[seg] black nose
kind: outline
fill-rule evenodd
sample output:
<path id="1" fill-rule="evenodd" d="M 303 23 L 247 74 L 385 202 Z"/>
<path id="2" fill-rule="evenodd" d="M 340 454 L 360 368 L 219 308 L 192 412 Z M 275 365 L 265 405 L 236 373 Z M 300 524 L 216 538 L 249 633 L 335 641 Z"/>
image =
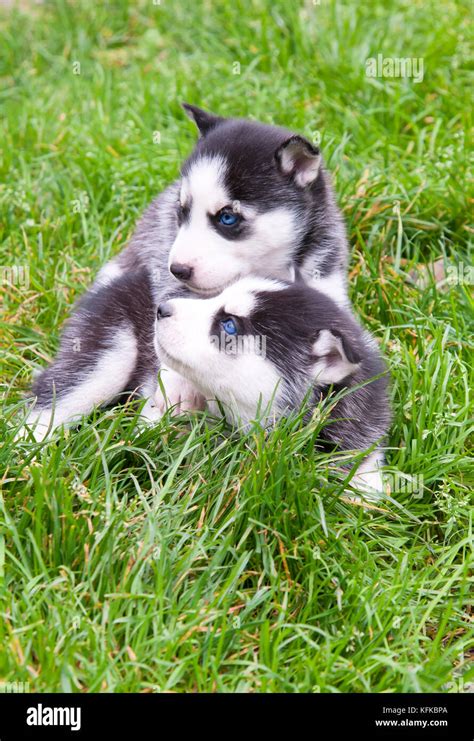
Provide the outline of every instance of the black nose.
<path id="1" fill-rule="evenodd" d="M 172 316 L 173 312 L 173 310 L 170 302 L 164 302 L 160 304 L 159 305 L 157 311 L 157 319 L 159 320 L 168 317 Z"/>
<path id="2" fill-rule="evenodd" d="M 192 267 L 182 264 L 177 263 L 173 263 L 170 267 L 170 272 L 178 279 L 182 281 L 186 281 L 190 280 L 193 271 Z"/>

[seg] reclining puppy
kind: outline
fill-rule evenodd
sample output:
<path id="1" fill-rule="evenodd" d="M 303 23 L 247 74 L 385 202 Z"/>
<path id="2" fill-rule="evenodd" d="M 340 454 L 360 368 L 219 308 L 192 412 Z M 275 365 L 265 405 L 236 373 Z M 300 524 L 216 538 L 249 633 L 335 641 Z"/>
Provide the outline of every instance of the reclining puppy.
<path id="1" fill-rule="evenodd" d="M 149 419 L 159 419 L 166 407 L 166 399 L 173 406 L 180 399 L 183 409 L 196 403 L 196 391 L 186 379 L 169 369 L 162 376 L 166 395 L 157 390 L 157 374 L 161 364 L 151 343 L 157 304 L 173 296 L 212 296 L 242 276 L 256 275 L 274 278 L 288 278 L 288 266 L 295 261 L 307 278 L 317 280 L 319 289 L 328 293 L 341 303 L 346 302 L 347 243 L 342 219 L 318 150 L 302 137 L 284 129 L 246 120 L 222 118 L 185 104 L 186 111 L 199 127 L 200 139 L 182 169 L 181 177 L 148 207 L 126 249 L 102 268 L 93 286 L 78 303 L 64 331 L 57 357 L 36 379 L 32 388 L 37 404 L 28 421 L 39 440 L 51 429 L 90 412 L 94 406 L 134 393 L 147 399 L 142 412 Z M 117 306 L 121 317 L 127 314 L 135 284 L 126 282 L 131 273 L 148 273 L 139 285 L 142 320 L 137 332 L 133 321 L 122 321 L 118 332 L 114 321 L 108 322 L 107 306 Z"/>
<path id="2" fill-rule="evenodd" d="M 157 352 L 167 365 L 190 380 L 208 401 L 210 409 L 215 412 L 221 407 L 230 422 L 245 425 L 257 418 L 267 423 L 300 407 L 306 399 L 313 408 L 331 391 L 347 389 L 330 412 L 330 422 L 322 431 L 322 441 L 343 450 L 365 450 L 377 444 L 387 433 L 390 417 L 385 367 L 375 342 L 348 310 L 340 307 L 329 297 L 298 280 L 293 284 L 257 278 L 246 278 L 228 288 L 221 294 L 208 300 L 178 299 L 169 300 L 158 307 L 156 336 Z M 382 491 L 382 482 L 379 467 L 384 457 L 378 449 L 364 460 L 353 480 L 361 489 Z"/>

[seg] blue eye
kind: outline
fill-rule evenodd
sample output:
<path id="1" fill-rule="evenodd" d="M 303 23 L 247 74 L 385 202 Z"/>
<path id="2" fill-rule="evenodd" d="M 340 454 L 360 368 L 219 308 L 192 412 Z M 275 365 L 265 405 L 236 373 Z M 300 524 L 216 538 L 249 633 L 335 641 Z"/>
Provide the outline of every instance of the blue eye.
<path id="1" fill-rule="evenodd" d="M 239 220 L 238 215 L 232 212 L 228 211 L 223 211 L 219 214 L 218 219 L 219 223 L 225 226 L 233 226 L 237 224 Z"/>
<path id="2" fill-rule="evenodd" d="M 229 335 L 233 335 L 237 334 L 237 328 L 235 323 L 233 319 L 228 318 L 228 319 L 221 321 L 221 325 L 225 333 Z"/>

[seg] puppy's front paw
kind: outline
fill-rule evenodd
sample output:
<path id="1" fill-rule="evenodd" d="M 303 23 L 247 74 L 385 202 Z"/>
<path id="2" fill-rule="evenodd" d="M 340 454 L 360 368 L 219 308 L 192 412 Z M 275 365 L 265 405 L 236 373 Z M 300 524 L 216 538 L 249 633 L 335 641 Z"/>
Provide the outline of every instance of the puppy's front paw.
<path id="1" fill-rule="evenodd" d="M 155 398 L 151 398 L 146 401 L 141 411 L 140 419 L 146 423 L 151 423 L 158 422 L 162 417 L 164 413 L 161 407 L 157 405 Z"/>
<path id="2" fill-rule="evenodd" d="M 164 366 L 161 369 L 161 380 L 163 389 L 159 387 L 156 392 L 153 402 L 161 417 L 169 408 L 172 414 L 179 414 L 190 411 L 203 410 L 205 407 L 205 398 L 194 386 L 194 385 L 178 373 Z"/>
<path id="3" fill-rule="evenodd" d="M 32 437 L 36 442 L 41 442 L 60 424 L 56 422 L 53 409 L 49 408 L 38 409 L 34 408 L 29 413 L 22 426 L 15 435 L 15 441 L 30 441 Z"/>
<path id="4" fill-rule="evenodd" d="M 370 496 L 377 497 L 383 496 L 384 492 L 384 487 L 381 467 L 384 461 L 383 454 L 379 451 L 375 451 L 366 458 L 359 466 L 351 481 L 352 487 L 365 494 Z"/>

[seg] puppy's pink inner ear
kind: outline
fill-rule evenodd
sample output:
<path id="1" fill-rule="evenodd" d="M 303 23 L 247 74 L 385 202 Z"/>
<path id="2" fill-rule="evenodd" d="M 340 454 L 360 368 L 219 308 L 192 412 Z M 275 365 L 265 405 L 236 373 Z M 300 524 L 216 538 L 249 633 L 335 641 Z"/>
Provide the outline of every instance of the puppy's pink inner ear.
<path id="1" fill-rule="evenodd" d="M 321 157 L 319 151 L 311 146 L 306 140 L 298 136 L 292 137 L 279 148 L 276 153 L 276 158 L 283 173 L 287 175 L 292 175 L 297 185 L 304 187 L 308 185 L 314 181 L 318 175 L 321 162 Z"/>
<path id="2" fill-rule="evenodd" d="M 357 370 L 360 365 L 360 360 L 354 356 L 349 359 L 347 355 L 352 353 L 346 353 L 342 339 L 330 331 L 325 329 L 320 331 L 319 335 L 313 346 L 313 353 L 315 357 L 315 363 L 313 369 L 315 382 L 322 384 L 332 384 L 339 383 Z"/>

